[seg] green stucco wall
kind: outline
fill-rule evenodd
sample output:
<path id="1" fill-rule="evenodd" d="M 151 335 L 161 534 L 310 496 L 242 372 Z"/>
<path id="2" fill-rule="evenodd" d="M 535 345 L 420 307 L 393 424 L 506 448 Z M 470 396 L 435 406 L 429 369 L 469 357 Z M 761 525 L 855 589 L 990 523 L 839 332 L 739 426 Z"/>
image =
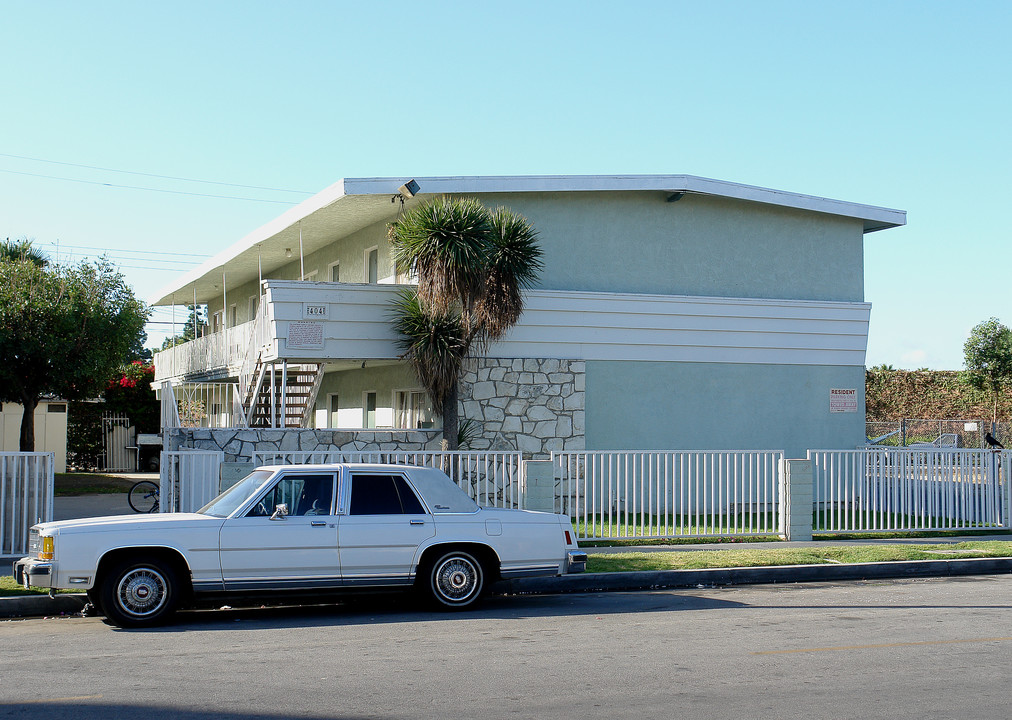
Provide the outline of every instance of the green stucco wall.
<path id="1" fill-rule="evenodd" d="M 851 449 L 864 443 L 864 368 L 853 367 L 734 364 L 587 361 L 586 366 L 586 445 L 588 450 L 629 449 L 731 449 L 784 450 L 788 457 L 804 457 L 808 449 Z M 829 413 L 830 388 L 856 388 L 859 408 L 854 413 Z"/>
<path id="2" fill-rule="evenodd" d="M 546 268 L 538 285 L 544 289 L 844 301 L 863 301 L 863 224 L 859 220 L 712 196 L 686 195 L 677 202 L 666 202 L 666 193 L 623 192 L 611 193 L 508 194 L 480 196 L 485 205 L 503 204 L 528 217 L 540 233 Z"/>

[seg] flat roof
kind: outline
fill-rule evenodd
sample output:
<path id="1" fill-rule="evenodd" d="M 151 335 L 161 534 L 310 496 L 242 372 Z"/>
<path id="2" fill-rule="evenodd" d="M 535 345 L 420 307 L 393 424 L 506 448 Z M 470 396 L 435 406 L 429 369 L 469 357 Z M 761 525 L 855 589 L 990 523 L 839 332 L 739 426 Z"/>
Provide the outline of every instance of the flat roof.
<path id="1" fill-rule="evenodd" d="M 181 275 L 149 297 L 152 305 L 185 304 L 193 301 L 194 293 L 199 304 L 221 295 L 219 287 L 224 271 L 228 285 L 239 285 L 257 278 L 261 268 L 268 273 L 292 261 L 285 250 L 298 251 L 301 238 L 304 255 L 309 255 L 335 240 L 375 223 L 394 218 L 398 209 L 391 201 L 401 186 L 413 179 L 420 189 L 406 204 L 423 202 L 433 196 L 447 194 L 544 193 L 557 192 L 653 192 L 701 194 L 781 206 L 862 220 L 865 233 L 906 225 L 906 211 L 861 204 L 688 175 L 602 175 L 580 176 L 550 175 L 546 176 L 477 176 L 350 178 L 342 179 L 245 236 L 193 270 Z"/>

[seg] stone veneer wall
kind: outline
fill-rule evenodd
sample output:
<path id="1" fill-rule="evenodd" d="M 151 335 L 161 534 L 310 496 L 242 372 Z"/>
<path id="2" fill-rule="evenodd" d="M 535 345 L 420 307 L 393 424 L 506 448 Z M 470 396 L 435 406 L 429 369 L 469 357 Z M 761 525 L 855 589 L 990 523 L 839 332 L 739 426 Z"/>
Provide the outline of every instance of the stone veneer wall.
<path id="1" fill-rule="evenodd" d="M 585 449 L 585 363 L 581 360 L 549 359 L 511 359 L 477 358 L 468 361 L 459 389 L 461 419 L 473 419 L 478 425 L 478 437 L 471 442 L 472 449 L 500 451 L 520 450 L 527 458 L 547 458 L 552 451 Z"/>
<path id="2" fill-rule="evenodd" d="M 315 429 L 176 428 L 165 431 L 165 450 L 191 449 L 202 450 L 222 450 L 225 454 L 225 462 L 250 462 L 254 452 L 404 451 L 440 450 L 441 432 L 437 430 L 364 430 L 359 431 Z"/>
<path id="3" fill-rule="evenodd" d="M 553 450 L 585 450 L 585 362 L 575 360 L 543 359 L 502 359 L 478 358 L 468 361 L 459 389 L 460 418 L 475 420 L 477 431 L 471 442 L 471 450 L 519 451 L 527 458 L 547 458 Z M 165 449 L 223 450 L 226 462 L 250 462 L 253 452 L 288 451 L 317 452 L 340 451 L 431 451 L 440 449 L 441 430 L 414 430 L 244 429 L 176 428 L 165 431 Z"/>

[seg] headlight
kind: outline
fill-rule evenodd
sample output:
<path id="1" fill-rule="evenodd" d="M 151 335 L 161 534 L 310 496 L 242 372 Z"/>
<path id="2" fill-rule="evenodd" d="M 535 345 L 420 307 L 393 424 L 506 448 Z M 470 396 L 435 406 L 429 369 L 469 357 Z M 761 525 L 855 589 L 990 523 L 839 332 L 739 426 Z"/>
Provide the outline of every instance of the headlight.
<path id="1" fill-rule="evenodd" d="M 54 546 L 54 538 L 51 536 L 44 536 L 41 538 L 42 542 L 41 550 L 39 553 L 39 559 L 48 560 L 53 560 L 55 555 Z"/>

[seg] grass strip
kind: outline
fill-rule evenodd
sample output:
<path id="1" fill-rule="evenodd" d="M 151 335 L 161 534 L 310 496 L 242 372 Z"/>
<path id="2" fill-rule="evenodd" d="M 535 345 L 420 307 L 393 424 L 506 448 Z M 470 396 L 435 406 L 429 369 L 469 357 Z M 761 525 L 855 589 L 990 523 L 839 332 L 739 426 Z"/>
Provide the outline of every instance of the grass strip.
<path id="1" fill-rule="evenodd" d="M 1012 557 L 1012 542 L 1000 541 L 973 541 L 953 544 L 830 546 L 832 547 L 756 549 L 745 546 L 718 550 L 655 552 L 648 553 L 636 552 L 589 555 L 587 572 L 616 572 L 780 566 L 787 565 L 842 564 L 940 559 L 962 559 L 1000 557 Z"/>
<path id="2" fill-rule="evenodd" d="M 91 494 L 126 493 L 137 480 L 96 473 L 56 473 L 54 479 L 54 496 L 71 496 Z"/>
<path id="3" fill-rule="evenodd" d="M 47 589 L 33 588 L 29 590 L 25 590 L 21 585 L 17 584 L 12 574 L 0 575 L 0 597 L 32 596 L 37 595 L 47 595 L 50 591 Z M 83 591 L 79 590 L 57 590 L 56 594 L 65 593 L 79 593 Z"/>

